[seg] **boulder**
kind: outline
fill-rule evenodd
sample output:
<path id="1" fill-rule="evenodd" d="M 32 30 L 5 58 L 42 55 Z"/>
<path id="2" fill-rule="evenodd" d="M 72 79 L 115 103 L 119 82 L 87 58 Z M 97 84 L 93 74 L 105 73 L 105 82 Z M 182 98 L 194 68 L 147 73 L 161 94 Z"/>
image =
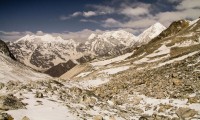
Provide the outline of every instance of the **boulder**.
<path id="1" fill-rule="evenodd" d="M 5 84 L 0 82 L 0 89 L 2 89 L 5 85 Z"/>
<path id="2" fill-rule="evenodd" d="M 10 115 L 6 113 L 0 113 L 0 120 L 14 120 L 14 118 Z"/>
<path id="3" fill-rule="evenodd" d="M 31 120 L 26 116 L 25 116 L 21 119 L 24 120 Z"/>
<path id="4" fill-rule="evenodd" d="M 182 80 L 175 78 L 173 80 L 172 78 L 173 85 L 178 86 L 182 84 L 184 82 Z"/>
<path id="5" fill-rule="evenodd" d="M 195 116 L 198 112 L 193 109 L 181 107 L 176 111 L 177 116 L 181 119 L 189 118 Z"/>
<path id="6" fill-rule="evenodd" d="M 103 120 L 103 117 L 101 115 L 98 115 L 94 116 L 93 120 Z"/>
<path id="7" fill-rule="evenodd" d="M 43 98 L 43 93 L 37 91 L 35 97 L 38 98 Z"/>
<path id="8" fill-rule="evenodd" d="M 20 109 L 25 108 L 24 102 L 23 104 L 18 98 L 17 98 L 11 94 L 3 96 L 0 96 L 0 109 L 3 110 L 9 110 Z"/>

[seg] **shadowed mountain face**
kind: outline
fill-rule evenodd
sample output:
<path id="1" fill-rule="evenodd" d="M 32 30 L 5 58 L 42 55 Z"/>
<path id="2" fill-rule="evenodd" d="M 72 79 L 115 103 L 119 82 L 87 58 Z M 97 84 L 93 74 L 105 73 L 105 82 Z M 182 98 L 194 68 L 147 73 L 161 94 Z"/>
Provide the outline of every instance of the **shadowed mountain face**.
<path id="1" fill-rule="evenodd" d="M 78 64 L 76 64 L 72 61 L 70 60 L 65 63 L 61 63 L 51 68 L 44 72 L 47 74 L 48 74 L 53 77 L 59 77 L 66 72 L 72 68 Z"/>
<path id="2" fill-rule="evenodd" d="M 12 53 L 10 51 L 8 47 L 4 41 L 0 40 L 0 52 L 5 55 L 8 56 L 14 60 L 16 60 L 16 59 Z"/>

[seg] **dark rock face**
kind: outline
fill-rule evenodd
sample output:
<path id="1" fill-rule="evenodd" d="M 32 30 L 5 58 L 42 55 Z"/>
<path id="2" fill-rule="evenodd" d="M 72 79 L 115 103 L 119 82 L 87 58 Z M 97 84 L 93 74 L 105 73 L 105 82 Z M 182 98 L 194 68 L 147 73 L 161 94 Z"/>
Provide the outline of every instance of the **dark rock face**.
<path id="1" fill-rule="evenodd" d="M 76 60 L 78 62 L 82 64 L 83 63 L 85 63 L 91 61 L 93 58 L 90 56 L 84 56 Z"/>
<path id="2" fill-rule="evenodd" d="M 6 113 L 0 113 L 0 120 L 14 120 L 14 118 L 10 115 Z"/>
<path id="3" fill-rule="evenodd" d="M 85 43 L 80 43 L 76 48 L 77 51 L 80 52 L 85 52 L 90 50 L 91 48 L 91 46 L 89 45 L 83 44 Z"/>
<path id="4" fill-rule="evenodd" d="M 36 49 L 33 53 L 30 60 L 30 63 L 38 67 L 41 67 L 46 69 L 50 67 L 53 67 L 54 65 L 55 64 L 51 62 L 54 58 L 55 60 L 55 56 L 53 55 L 47 55 L 45 56 L 40 53 L 39 49 Z"/>
<path id="5" fill-rule="evenodd" d="M 0 40 L 0 53 L 4 54 L 8 56 L 14 60 L 16 60 L 16 59 L 12 53 L 10 51 L 8 47 L 4 41 Z"/>
<path id="6" fill-rule="evenodd" d="M 53 77 L 59 77 L 63 74 L 67 72 L 69 70 L 75 66 L 77 65 L 72 61 L 70 60 L 65 63 L 61 63 L 55 66 L 54 66 L 46 71 L 44 72 L 47 74 L 48 74 Z"/>

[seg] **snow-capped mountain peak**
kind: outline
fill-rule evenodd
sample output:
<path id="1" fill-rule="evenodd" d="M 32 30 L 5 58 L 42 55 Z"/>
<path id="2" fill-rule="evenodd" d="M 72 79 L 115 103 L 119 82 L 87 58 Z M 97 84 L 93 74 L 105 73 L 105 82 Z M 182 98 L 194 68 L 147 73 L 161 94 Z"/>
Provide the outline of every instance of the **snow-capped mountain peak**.
<path id="1" fill-rule="evenodd" d="M 138 39 L 140 43 L 145 44 L 149 42 L 150 40 L 159 35 L 162 31 L 166 29 L 167 28 L 160 23 L 159 22 L 155 23 L 155 24 L 151 26 L 138 36 Z"/>
<path id="2" fill-rule="evenodd" d="M 96 34 L 92 33 L 88 38 L 88 40 L 91 40 L 95 38 L 96 36 Z"/>
<path id="3" fill-rule="evenodd" d="M 27 40 L 32 36 L 28 34 L 27 35 L 21 38 L 14 42 L 24 41 Z"/>

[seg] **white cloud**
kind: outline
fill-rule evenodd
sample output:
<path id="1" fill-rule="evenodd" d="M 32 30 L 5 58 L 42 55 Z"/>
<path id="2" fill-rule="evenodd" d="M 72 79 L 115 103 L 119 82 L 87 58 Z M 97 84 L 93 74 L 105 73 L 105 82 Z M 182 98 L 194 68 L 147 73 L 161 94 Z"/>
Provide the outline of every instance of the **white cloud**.
<path id="1" fill-rule="evenodd" d="M 188 9 L 186 10 L 179 11 L 167 12 L 162 12 L 156 15 L 155 18 L 155 19 L 159 21 L 166 26 L 168 26 L 171 22 L 182 19 L 189 19 L 193 20 L 198 18 L 199 16 L 200 15 L 196 13 L 200 13 L 200 9 Z"/>
<path id="2" fill-rule="evenodd" d="M 157 6 L 139 2 L 133 3 L 129 2 L 131 1 L 121 4 L 121 6 L 115 10 L 119 12 L 115 14 L 122 14 L 126 16 L 126 18 L 124 19 L 119 18 L 119 19 L 108 18 L 104 20 L 103 19 L 102 25 L 103 27 L 108 28 L 128 28 L 141 30 L 147 28 L 153 24 L 157 22 L 158 22 L 162 23 L 164 26 L 168 26 L 174 21 L 176 21 L 182 19 L 186 19 L 193 20 L 198 18 L 199 17 L 200 9 L 200 0 L 167 0 L 167 2 L 171 4 L 174 9 L 171 10 L 173 11 L 168 11 L 158 12 L 159 9 L 157 7 L 155 11 L 155 8 L 153 8 Z M 158 0 L 159 4 L 163 4 L 162 2 L 164 1 L 160 0 Z"/>
<path id="3" fill-rule="evenodd" d="M 95 9 L 96 12 L 100 15 L 111 14 L 115 12 L 115 8 L 109 6 L 99 5 L 89 5 L 88 7 Z"/>
<path id="4" fill-rule="evenodd" d="M 115 12 L 115 9 L 113 7 L 100 5 L 87 5 L 88 8 L 91 8 L 96 10 L 85 11 L 81 11 L 83 12 L 79 11 L 75 12 L 67 16 L 62 15 L 61 17 L 60 15 L 60 20 L 67 20 L 71 18 L 78 17 L 78 16 L 89 17 L 103 15 L 111 14 Z"/>
<path id="5" fill-rule="evenodd" d="M 94 30 L 86 29 L 82 29 L 84 30 L 74 32 L 70 32 L 68 31 L 60 33 L 48 33 L 41 31 L 37 31 L 36 33 L 28 32 L 30 31 L 20 32 L 10 32 L 0 31 L 0 39 L 4 40 L 5 41 L 14 41 L 20 39 L 22 37 L 23 37 L 28 34 L 31 35 L 39 35 L 39 36 L 41 35 L 50 34 L 56 37 L 59 36 L 60 36 L 64 39 L 66 40 L 73 39 L 80 42 L 83 41 L 87 40 L 87 38 L 88 38 L 90 34 L 95 33 L 103 33 L 104 31 L 98 29 Z"/>
<path id="6" fill-rule="evenodd" d="M 135 20 L 130 20 L 126 22 L 121 22 L 116 20 L 112 18 L 109 18 L 103 21 L 103 25 L 102 26 L 106 28 L 128 28 L 139 29 L 143 29 L 148 27 L 157 22 L 155 21 L 157 20 L 152 19 L 148 19 L 147 17 L 147 19 Z"/>
<path id="7" fill-rule="evenodd" d="M 170 3 L 177 3 L 183 0 L 166 0 Z"/>
<path id="8" fill-rule="evenodd" d="M 140 20 L 134 21 L 136 20 L 131 20 L 127 22 L 125 22 L 122 26 L 122 27 L 135 28 L 139 29 L 146 28 L 154 24 L 155 23 L 157 22 L 153 19 L 147 19 L 149 18 L 145 19 L 145 18 Z"/>
<path id="9" fill-rule="evenodd" d="M 200 8 L 200 0 L 183 0 L 176 8 L 179 10 L 187 9 L 196 8 Z"/>
<path id="10" fill-rule="evenodd" d="M 33 33 L 29 31 L 21 32 L 14 31 L 8 32 L 4 31 L 0 31 L 0 39 L 1 39 L 5 41 L 13 41 L 18 39 L 28 34 L 32 35 Z"/>
<path id="11" fill-rule="evenodd" d="M 103 25 L 102 26 L 107 28 L 108 27 L 120 27 L 121 26 L 121 22 L 118 21 L 112 18 L 109 18 L 103 21 Z"/>
<path id="12" fill-rule="evenodd" d="M 21 33 L 19 32 L 14 31 L 10 32 L 0 31 L 1 34 L 10 35 L 17 35 Z"/>
<path id="13" fill-rule="evenodd" d="M 131 16 L 135 16 L 144 15 L 149 13 L 148 9 L 140 7 L 133 8 L 131 7 L 127 7 L 121 11 L 121 13 L 130 17 Z"/>
<path id="14" fill-rule="evenodd" d="M 94 23 L 98 23 L 98 21 L 89 19 L 81 19 L 80 22 L 87 22 Z"/>
<path id="15" fill-rule="evenodd" d="M 97 14 L 97 13 L 93 11 L 89 11 L 87 12 L 83 12 L 83 16 L 86 17 L 96 16 Z"/>
<path id="16" fill-rule="evenodd" d="M 66 20 L 72 17 L 62 15 L 62 17 L 61 15 L 59 19 L 62 20 Z"/>
<path id="17" fill-rule="evenodd" d="M 75 12 L 70 16 L 74 17 L 82 15 L 82 13 L 80 12 Z"/>
<path id="18" fill-rule="evenodd" d="M 60 15 L 60 20 L 66 20 L 76 17 L 80 16 L 87 17 L 96 16 L 99 14 L 94 11 L 90 11 L 84 12 L 86 11 L 81 12 L 77 11 L 79 12 L 74 12 L 73 14 L 66 16 L 62 15 L 61 17 Z"/>

